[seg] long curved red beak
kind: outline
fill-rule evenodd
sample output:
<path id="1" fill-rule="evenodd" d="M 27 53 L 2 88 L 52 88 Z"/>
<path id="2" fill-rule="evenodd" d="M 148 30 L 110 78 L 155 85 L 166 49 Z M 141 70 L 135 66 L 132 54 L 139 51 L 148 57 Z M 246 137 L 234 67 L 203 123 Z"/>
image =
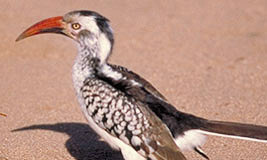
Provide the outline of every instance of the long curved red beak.
<path id="1" fill-rule="evenodd" d="M 61 16 L 57 16 L 59 17 L 54 17 L 46 19 L 35 24 L 30 27 L 22 33 L 20 35 L 16 40 L 17 41 L 21 40 L 28 37 L 42 33 L 57 33 L 66 35 L 65 34 L 63 31 L 64 29 L 63 17 Z"/>

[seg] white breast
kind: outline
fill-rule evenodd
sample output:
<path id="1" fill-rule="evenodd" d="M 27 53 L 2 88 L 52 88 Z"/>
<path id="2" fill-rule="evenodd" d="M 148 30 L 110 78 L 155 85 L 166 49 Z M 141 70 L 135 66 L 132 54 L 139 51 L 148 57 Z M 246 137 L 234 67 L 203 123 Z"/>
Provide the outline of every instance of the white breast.
<path id="1" fill-rule="evenodd" d="M 82 65 L 78 62 L 80 62 L 77 56 L 76 62 L 73 67 L 73 74 L 72 72 L 74 86 L 79 103 L 81 108 L 84 115 L 88 121 L 90 127 L 100 136 L 114 149 L 121 151 L 122 154 L 125 160 L 144 160 L 146 159 L 139 154 L 130 146 L 124 143 L 124 142 L 117 138 L 111 135 L 107 132 L 98 126 L 91 117 L 90 117 L 86 108 L 85 101 L 82 95 L 81 91 L 81 87 L 82 87 L 85 80 L 91 74 L 89 70 L 82 70 Z"/>

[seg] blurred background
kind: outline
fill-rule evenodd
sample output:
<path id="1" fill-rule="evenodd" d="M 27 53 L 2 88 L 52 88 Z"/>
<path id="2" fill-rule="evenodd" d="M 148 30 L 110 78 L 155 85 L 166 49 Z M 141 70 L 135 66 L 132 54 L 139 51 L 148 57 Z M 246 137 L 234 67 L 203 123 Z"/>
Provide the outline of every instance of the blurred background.
<path id="1" fill-rule="evenodd" d="M 58 35 L 47 34 L 34 37 L 15 43 L 17 36 L 32 24 L 49 17 L 63 15 L 69 11 L 83 9 L 95 11 L 110 19 L 115 35 L 115 45 L 111 59 L 111 63 L 122 65 L 134 71 L 152 83 L 177 109 L 210 119 L 222 120 L 267 125 L 267 4 L 267 0 L 248 0 L 238 1 L 226 0 L 222 1 L 204 0 L 200 1 L 190 0 L 176 0 L 172 2 L 148 0 L 144 1 L 116 0 L 109 1 L 103 0 L 59 0 L 55 1 L 49 0 L 43 1 L 25 0 L 21 1 L 13 0 L 0 0 L 0 97 L 0 112 L 6 114 L 8 117 L 0 116 L 0 160 L 38 160 L 42 159 L 73 160 L 116 160 L 121 159 L 120 153 L 114 151 L 105 143 L 88 127 L 77 102 L 72 85 L 71 69 L 76 53 L 76 45 L 68 38 Z M 267 159 L 267 144 L 214 137 L 209 137 L 203 149 L 212 159 L 221 160 L 233 159 L 238 160 L 260 160 Z M 185 152 L 187 159 L 203 159 L 193 152 Z"/>

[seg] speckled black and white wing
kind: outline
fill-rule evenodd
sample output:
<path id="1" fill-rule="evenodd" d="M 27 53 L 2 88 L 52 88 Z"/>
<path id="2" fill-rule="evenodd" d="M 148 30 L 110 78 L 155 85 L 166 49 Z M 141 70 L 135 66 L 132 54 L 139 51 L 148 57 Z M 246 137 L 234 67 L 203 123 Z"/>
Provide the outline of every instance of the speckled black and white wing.
<path id="1" fill-rule="evenodd" d="M 101 128 L 106 132 L 119 139 L 124 143 L 134 148 L 136 152 L 137 152 L 144 157 L 153 160 L 181 160 L 186 159 L 175 144 L 171 135 L 167 127 L 148 109 L 146 105 L 124 94 L 105 82 L 95 78 L 88 78 L 81 89 L 82 94 L 88 115 L 93 119 L 94 123 Z"/>
<path id="2" fill-rule="evenodd" d="M 161 120 L 166 124 L 173 136 L 177 145 L 182 150 L 195 150 L 205 158 L 208 159 L 208 156 L 199 148 L 204 144 L 205 140 L 205 134 L 229 137 L 262 142 L 267 142 L 267 127 L 255 125 L 230 122 L 215 121 L 209 120 L 202 118 L 186 113 L 179 111 L 164 98 L 150 83 L 135 73 L 123 67 L 114 65 L 110 65 L 114 71 L 119 73 L 123 76 L 119 80 L 115 80 L 111 77 L 104 75 L 107 73 L 98 73 L 99 78 L 102 79 L 112 85 L 126 94 L 147 105 L 150 110 Z"/>
<path id="3" fill-rule="evenodd" d="M 165 97 L 153 87 L 150 83 L 140 76 L 124 67 L 120 66 L 114 65 L 109 64 L 112 69 L 112 72 L 116 72 L 121 74 L 122 76 L 120 79 L 116 80 L 103 71 L 99 71 L 97 74 L 98 78 L 108 83 L 117 89 L 123 92 L 129 96 L 147 105 L 150 110 L 160 119 L 166 124 L 170 131 L 177 144 L 181 150 L 197 150 L 200 146 L 204 144 L 205 140 L 205 136 L 203 134 L 193 131 L 200 128 L 205 125 L 206 121 L 203 119 L 190 114 L 179 111 L 167 101 Z"/>

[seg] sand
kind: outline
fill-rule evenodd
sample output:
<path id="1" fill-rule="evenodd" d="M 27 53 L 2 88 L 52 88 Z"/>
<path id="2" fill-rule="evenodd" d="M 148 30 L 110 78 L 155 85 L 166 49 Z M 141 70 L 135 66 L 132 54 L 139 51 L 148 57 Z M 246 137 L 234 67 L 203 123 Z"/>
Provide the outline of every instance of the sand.
<path id="1" fill-rule="evenodd" d="M 190 0 L 186 1 L 178 0 L 171 3 L 150 0 L 144 1 L 134 1 L 74 0 L 41 1 L 27 0 L 0 0 L 0 28 L 1 32 L 0 53 L 0 112 L 6 114 L 8 117 L 0 116 L 0 160 L 92 160 L 101 159 L 116 160 L 121 159 L 120 153 L 114 151 L 89 128 L 76 100 L 72 84 L 71 71 L 72 64 L 76 54 L 76 46 L 71 40 L 59 35 L 42 35 L 34 37 L 15 43 L 17 36 L 29 26 L 45 18 L 62 15 L 70 11 L 80 9 L 87 9 L 96 11 L 110 19 L 115 33 L 116 44 L 110 62 L 125 66 L 136 72 L 151 82 L 177 109 L 210 119 L 222 120 L 267 125 L 267 4 L 266 0 L 248 1 L 250 0 L 236 1 L 229 0 L 219 1 L 208 0 L 204 1 Z M 212 159 L 221 160 L 260 160 L 267 159 L 267 145 L 259 143 L 208 136 L 207 142 L 203 148 Z M 193 152 L 185 152 L 186 157 L 191 160 L 202 159 L 199 155 Z"/>

